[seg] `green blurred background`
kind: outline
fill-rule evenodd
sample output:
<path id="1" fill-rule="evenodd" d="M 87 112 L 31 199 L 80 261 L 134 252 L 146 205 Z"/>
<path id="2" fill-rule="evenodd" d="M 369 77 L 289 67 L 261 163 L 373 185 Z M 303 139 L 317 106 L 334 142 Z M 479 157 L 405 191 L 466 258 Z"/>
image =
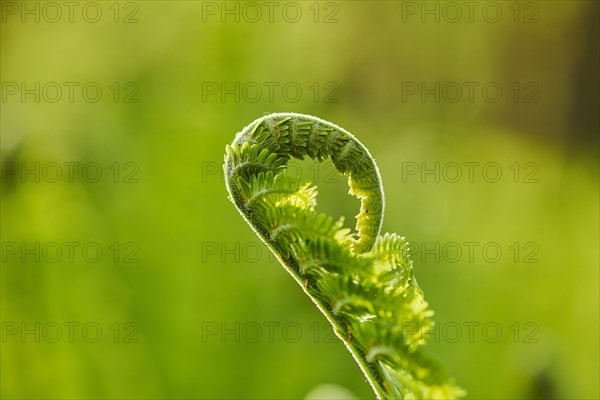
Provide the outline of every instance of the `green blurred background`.
<path id="1" fill-rule="evenodd" d="M 368 1 L 268 3 L 173 1 L 43 3 L 2 1 L 1 38 L 1 148 L 2 164 L 1 219 L 1 397 L 19 399 L 156 398 L 303 398 L 319 384 L 336 384 L 365 399 L 373 395 L 344 346 L 331 339 L 326 321 L 261 244 L 228 200 L 220 171 L 225 145 L 247 124 L 268 112 L 291 111 L 316 115 L 348 129 L 368 147 L 380 166 L 387 202 L 384 230 L 405 235 L 413 244 L 415 272 L 439 323 L 426 346 L 473 399 L 599 398 L 599 276 L 598 139 L 599 3 L 594 1 L 503 2 L 420 2 Z M 346 194 L 346 183 L 326 165 L 295 162 L 293 171 L 318 183 L 320 210 L 352 219 L 359 203 Z"/>

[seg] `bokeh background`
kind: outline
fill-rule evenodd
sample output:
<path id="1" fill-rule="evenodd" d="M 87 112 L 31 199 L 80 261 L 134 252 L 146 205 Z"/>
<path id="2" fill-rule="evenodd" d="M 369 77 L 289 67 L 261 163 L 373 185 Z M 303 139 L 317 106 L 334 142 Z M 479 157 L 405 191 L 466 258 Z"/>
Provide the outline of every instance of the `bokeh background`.
<path id="1" fill-rule="evenodd" d="M 413 244 L 415 272 L 439 323 L 426 346 L 473 399 L 599 398 L 599 277 L 598 136 L 599 6 L 597 1 L 471 2 L 338 1 L 334 2 L 232 2 L 166 1 L 45 3 L 3 1 L 1 33 L 1 242 L 1 397 L 14 399 L 303 398 L 322 384 L 362 399 L 373 395 L 345 348 L 331 337 L 326 321 L 261 244 L 228 200 L 220 170 L 226 144 L 247 124 L 268 112 L 291 111 L 312 114 L 346 127 L 366 145 L 379 163 L 387 199 L 384 230 L 405 235 Z M 359 203 L 346 194 L 346 182 L 328 166 L 296 162 L 293 171 L 319 184 L 319 209 L 352 220 Z"/>

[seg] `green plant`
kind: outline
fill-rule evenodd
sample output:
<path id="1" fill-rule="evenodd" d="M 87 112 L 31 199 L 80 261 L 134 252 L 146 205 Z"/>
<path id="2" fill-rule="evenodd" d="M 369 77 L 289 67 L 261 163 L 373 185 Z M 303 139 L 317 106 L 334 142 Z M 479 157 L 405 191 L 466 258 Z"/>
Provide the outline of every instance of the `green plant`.
<path id="1" fill-rule="evenodd" d="M 277 113 L 257 119 L 237 134 L 232 144 L 226 147 L 224 170 L 230 198 L 246 221 L 270 249 L 332 325 L 335 333 L 354 357 L 378 398 L 456 398 L 463 394 L 418 347 L 425 342 L 427 331 L 433 324 L 430 318 L 432 314 L 414 277 L 406 239 L 395 234 L 380 235 L 384 208 L 383 188 L 377 166 L 366 148 L 350 133 L 333 124 L 312 116 L 290 113 Z M 355 232 L 343 227 L 343 219 L 335 220 L 328 215 L 316 212 L 317 189 L 311 183 L 288 177 L 285 172 L 290 157 L 301 159 L 307 156 L 320 161 L 330 158 L 339 173 L 348 176 L 350 193 L 362 201 Z"/>

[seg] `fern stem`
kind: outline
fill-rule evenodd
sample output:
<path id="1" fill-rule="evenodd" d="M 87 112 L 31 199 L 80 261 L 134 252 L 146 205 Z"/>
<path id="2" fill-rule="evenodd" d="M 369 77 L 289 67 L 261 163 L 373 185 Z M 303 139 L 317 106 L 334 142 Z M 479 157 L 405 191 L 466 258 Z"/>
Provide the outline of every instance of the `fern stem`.
<path id="1" fill-rule="evenodd" d="M 244 219 L 308 296 L 332 326 L 334 332 L 352 355 L 378 399 L 426 398 L 451 399 L 462 396 L 465 392 L 453 384 L 434 364 L 415 349 L 424 342 L 427 329 L 433 323 L 428 319 L 432 314 L 414 277 L 405 239 L 395 234 L 380 235 L 384 208 L 383 186 L 377 166 L 367 149 L 352 135 L 338 126 L 312 116 L 290 113 L 278 113 L 257 119 L 237 134 L 232 145 L 227 147 L 224 166 L 225 180 L 230 199 Z M 302 159 L 306 156 L 320 161 L 330 158 L 339 173 L 348 177 L 350 192 L 362 202 L 354 233 L 343 227 L 343 219 L 336 222 L 330 216 L 316 213 L 316 189 L 308 182 L 292 181 L 284 175 L 290 157 Z M 404 322 L 418 325 L 419 329 L 403 331 Z"/>

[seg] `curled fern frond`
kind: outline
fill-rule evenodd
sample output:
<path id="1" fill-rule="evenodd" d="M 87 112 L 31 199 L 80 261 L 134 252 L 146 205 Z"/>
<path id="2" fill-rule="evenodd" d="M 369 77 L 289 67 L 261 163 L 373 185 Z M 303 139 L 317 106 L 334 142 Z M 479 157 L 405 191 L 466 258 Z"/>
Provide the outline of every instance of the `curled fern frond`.
<path id="1" fill-rule="evenodd" d="M 465 392 L 455 385 L 434 362 L 424 356 L 419 346 L 425 343 L 427 333 L 433 325 L 431 311 L 415 278 L 406 240 L 395 234 L 380 235 L 384 209 L 383 187 L 377 166 L 366 148 L 350 133 L 333 124 L 312 116 L 290 113 L 278 113 L 259 118 L 243 129 L 226 149 L 224 168 L 229 197 L 243 217 L 330 322 L 336 334 L 352 354 L 379 399 L 450 399 L 462 396 Z M 337 219 L 316 211 L 317 188 L 310 182 L 289 178 L 285 172 L 290 158 L 302 159 L 306 157 L 320 161 L 330 159 L 339 173 L 348 177 L 349 192 L 362 202 L 354 231 L 343 226 L 343 218 Z"/>

